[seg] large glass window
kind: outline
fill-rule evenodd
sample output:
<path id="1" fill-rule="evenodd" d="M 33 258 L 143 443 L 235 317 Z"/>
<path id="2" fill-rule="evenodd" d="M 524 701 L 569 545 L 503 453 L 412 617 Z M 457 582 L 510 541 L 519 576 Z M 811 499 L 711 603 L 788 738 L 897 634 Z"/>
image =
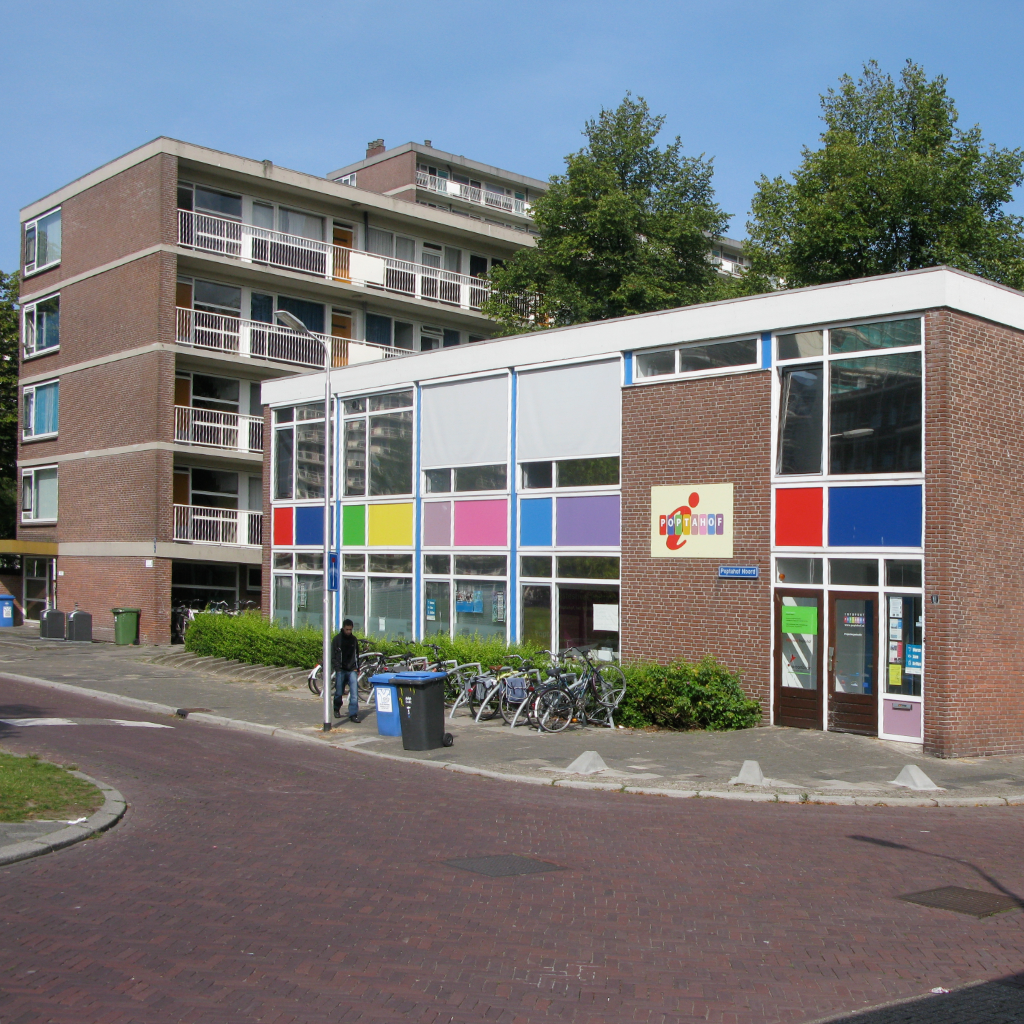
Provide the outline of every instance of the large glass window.
<path id="1" fill-rule="evenodd" d="M 25 387 L 23 397 L 23 437 L 27 439 L 55 435 L 58 431 L 58 414 L 59 382 L 54 381 Z"/>
<path id="2" fill-rule="evenodd" d="M 922 365 L 920 352 L 832 361 L 830 368 L 830 469 L 833 474 L 903 472 L 917 472 L 921 470 Z"/>
<path id="3" fill-rule="evenodd" d="M 367 632 L 372 635 L 404 640 L 413 638 L 412 609 L 412 578 L 369 577 L 370 602 Z"/>
<path id="4" fill-rule="evenodd" d="M 292 623 L 292 575 L 274 575 L 273 602 L 273 620 L 276 625 L 290 627 Z"/>
<path id="5" fill-rule="evenodd" d="M 25 275 L 31 274 L 57 264 L 61 259 L 61 211 L 59 208 L 27 223 L 24 229 L 24 253 Z"/>
<path id="6" fill-rule="evenodd" d="M 507 610 L 505 581 L 465 580 L 455 579 L 455 635 L 472 635 L 504 637 L 506 632 Z"/>
<path id="7" fill-rule="evenodd" d="M 830 352 L 834 354 L 889 348 L 914 346 L 921 344 L 921 320 L 917 318 L 831 329 L 829 333 L 830 341 Z"/>
<path id="8" fill-rule="evenodd" d="M 52 296 L 37 302 L 25 305 L 23 309 L 23 347 L 26 358 L 45 351 L 57 349 L 60 343 L 60 308 L 59 296 Z"/>
<path id="9" fill-rule="evenodd" d="M 345 420 L 344 427 L 345 449 L 345 493 L 349 496 L 363 496 L 368 492 L 373 496 L 412 494 L 412 450 L 413 440 L 412 391 L 403 391 L 346 400 L 343 405 Z"/>
<path id="10" fill-rule="evenodd" d="M 522 586 L 522 637 L 524 641 L 537 644 L 546 649 L 551 644 L 552 605 L 551 585 L 527 584 Z"/>
<path id="11" fill-rule="evenodd" d="M 777 458 L 777 474 L 811 474 L 822 473 L 823 365 L 814 366 L 790 368 L 782 370 L 782 386 L 780 404 L 779 439 Z"/>
<path id="12" fill-rule="evenodd" d="M 885 683 L 886 693 L 918 697 L 922 695 L 923 649 L 923 599 L 921 594 L 900 594 L 886 593 L 884 609 L 887 615 L 888 630 L 887 641 L 887 665 Z"/>
<path id="13" fill-rule="evenodd" d="M 365 635 L 365 579 L 361 577 L 344 577 L 343 582 L 342 616 L 353 620 L 353 629 Z"/>
<path id="14" fill-rule="evenodd" d="M 294 626 L 298 628 L 310 628 L 322 631 L 323 625 L 323 572 L 314 574 L 295 573 L 295 603 Z"/>
<path id="15" fill-rule="evenodd" d="M 446 580 L 428 580 L 425 582 L 424 631 L 425 635 L 439 634 L 450 635 L 451 627 L 450 592 L 450 583 Z"/>

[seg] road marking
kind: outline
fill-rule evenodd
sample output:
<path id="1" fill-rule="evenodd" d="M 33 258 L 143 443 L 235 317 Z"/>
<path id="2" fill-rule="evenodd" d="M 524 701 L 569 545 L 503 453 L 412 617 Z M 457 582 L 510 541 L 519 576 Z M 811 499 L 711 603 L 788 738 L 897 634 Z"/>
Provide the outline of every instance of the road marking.
<path id="1" fill-rule="evenodd" d="M 112 725 L 132 727 L 170 729 L 174 726 L 149 722 L 129 720 L 84 719 L 74 720 L 62 718 L 26 718 L 24 719 L 0 719 L 0 723 L 17 727 L 55 726 L 96 725 Z"/>

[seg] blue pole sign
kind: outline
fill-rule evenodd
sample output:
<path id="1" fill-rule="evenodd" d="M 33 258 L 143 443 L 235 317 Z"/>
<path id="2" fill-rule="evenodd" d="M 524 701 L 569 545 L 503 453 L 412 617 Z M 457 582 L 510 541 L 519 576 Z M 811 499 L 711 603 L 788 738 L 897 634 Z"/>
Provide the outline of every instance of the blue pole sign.
<path id="1" fill-rule="evenodd" d="M 329 554 L 328 579 L 329 591 L 336 592 L 339 590 L 339 572 L 338 553 L 334 552 Z"/>
<path id="2" fill-rule="evenodd" d="M 759 578 L 759 566 L 724 565 L 719 567 L 718 574 L 720 578 L 755 579 Z"/>

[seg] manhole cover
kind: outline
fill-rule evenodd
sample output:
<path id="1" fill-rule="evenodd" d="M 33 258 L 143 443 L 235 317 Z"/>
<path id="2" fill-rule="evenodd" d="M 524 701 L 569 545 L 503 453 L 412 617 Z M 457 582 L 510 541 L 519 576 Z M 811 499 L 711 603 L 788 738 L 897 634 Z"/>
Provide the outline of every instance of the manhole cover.
<path id="1" fill-rule="evenodd" d="M 563 867 L 547 862 L 517 855 L 499 855 L 448 860 L 444 862 L 448 866 L 493 877 L 523 875 L 564 869 Z"/>
<path id="2" fill-rule="evenodd" d="M 932 908 L 943 909 L 982 918 L 1005 912 L 1021 909 L 1024 904 L 1014 897 L 1000 894 L 954 886 L 948 886 L 901 896 L 901 900 Z"/>
<path id="3" fill-rule="evenodd" d="M 212 709 L 199 707 L 190 707 L 186 708 L 178 708 L 175 712 L 176 716 L 183 718 L 187 718 L 192 713 L 212 713 Z"/>

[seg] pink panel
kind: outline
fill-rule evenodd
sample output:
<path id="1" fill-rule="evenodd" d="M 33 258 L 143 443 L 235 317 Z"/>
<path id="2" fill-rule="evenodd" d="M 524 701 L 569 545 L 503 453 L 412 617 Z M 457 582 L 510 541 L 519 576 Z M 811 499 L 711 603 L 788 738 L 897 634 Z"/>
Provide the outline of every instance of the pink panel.
<path id="1" fill-rule="evenodd" d="M 888 735 L 903 736 L 909 738 L 922 739 L 922 703 L 918 701 L 909 701 L 896 698 L 883 698 L 882 705 L 882 732 Z"/>
<path id="2" fill-rule="evenodd" d="M 451 542 L 451 502 L 425 502 L 422 507 L 423 511 L 423 544 L 429 546 L 448 546 Z"/>
<path id="3" fill-rule="evenodd" d="M 454 522 L 455 546 L 503 546 L 507 544 L 507 499 L 463 501 L 455 502 Z"/>

